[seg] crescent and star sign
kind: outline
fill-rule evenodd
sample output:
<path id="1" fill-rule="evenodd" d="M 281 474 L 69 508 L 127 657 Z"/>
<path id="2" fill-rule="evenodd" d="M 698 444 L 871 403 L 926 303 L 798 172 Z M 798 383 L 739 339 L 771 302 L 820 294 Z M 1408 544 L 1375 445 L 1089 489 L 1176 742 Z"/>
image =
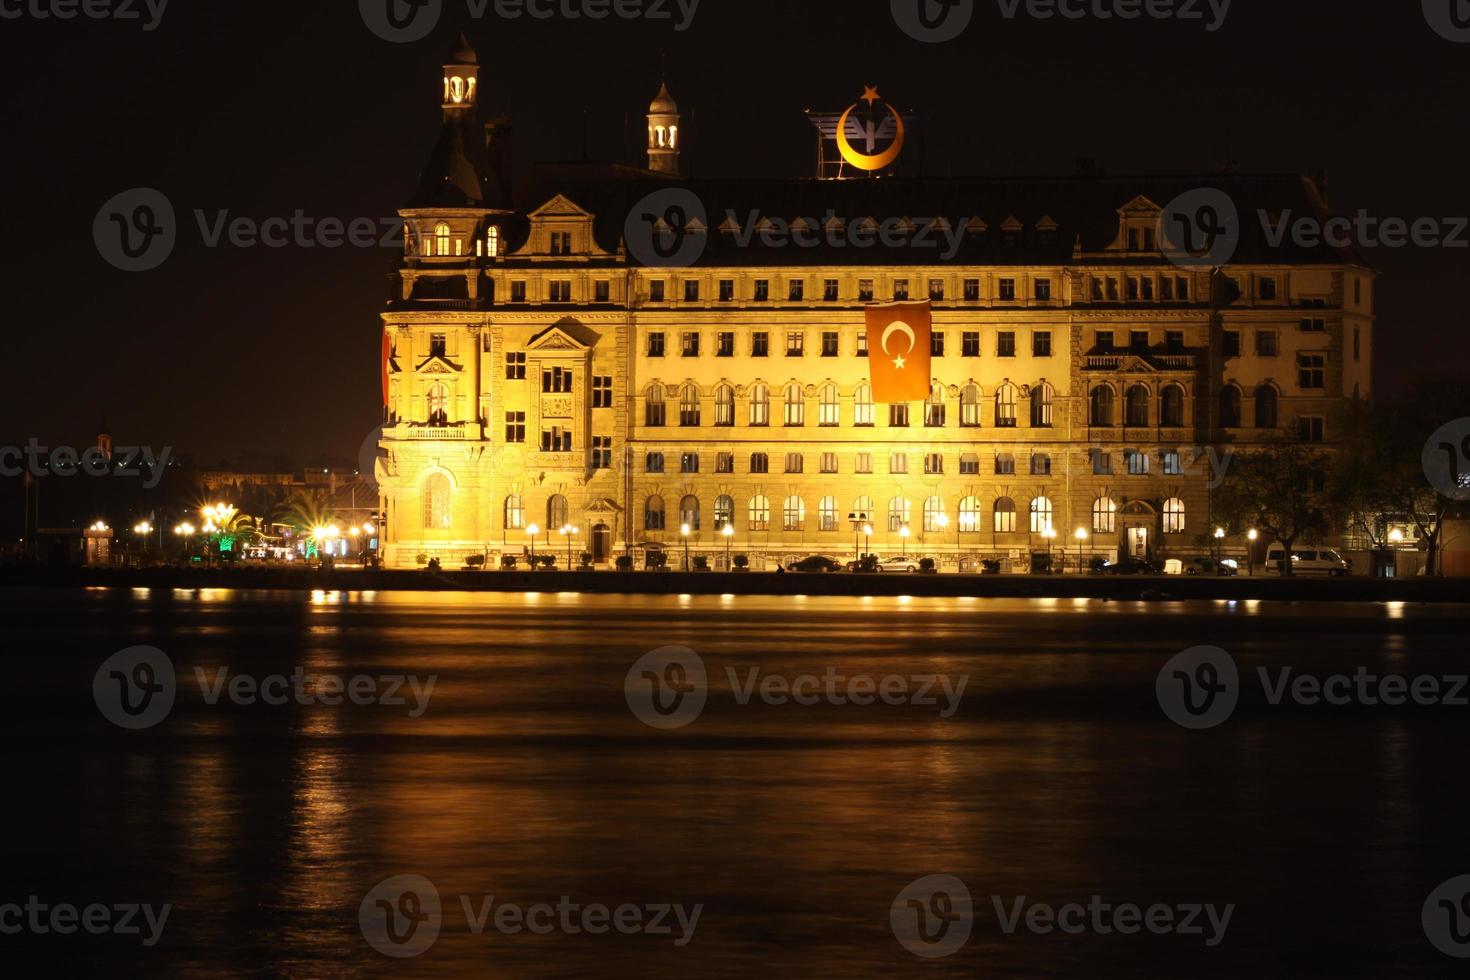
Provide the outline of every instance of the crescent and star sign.
<path id="1" fill-rule="evenodd" d="M 894 321 L 883 332 L 880 343 L 883 354 L 888 355 L 892 353 L 888 348 L 889 339 L 896 332 L 901 332 L 907 335 L 909 342 L 909 349 L 904 353 L 912 353 L 916 343 L 916 335 L 910 326 L 902 321 Z M 901 355 L 895 355 L 894 360 L 895 369 L 902 370 L 906 367 L 906 359 Z"/>
<path id="2" fill-rule="evenodd" d="M 899 155 L 905 142 L 905 125 L 903 119 L 892 105 L 887 106 L 896 124 L 896 134 L 889 148 L 880 154 L 866 155 L 855 150 L 848 140 L 846 130 L 848 119 L 859 104 L 855 103 L 843 112 L 837 126 L 836 139 L 840 154 L 848 164 L 865 171 L 879 171 L 891 165 Z M 866 101 L 870 107 L 881 98 L 875 86 L 865 86 L 865 93 L 860 101 Z M 868 137 L 871 145 L 874 131 L 870 128 Z"/>

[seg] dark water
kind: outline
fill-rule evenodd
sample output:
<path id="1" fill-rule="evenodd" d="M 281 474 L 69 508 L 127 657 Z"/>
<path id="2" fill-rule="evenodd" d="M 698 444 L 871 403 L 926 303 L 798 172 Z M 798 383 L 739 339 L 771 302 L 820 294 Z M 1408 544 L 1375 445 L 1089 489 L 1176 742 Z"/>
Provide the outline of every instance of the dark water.
<path id="1" fill-rule="evenodd" d="M 1258 666 L 1310 672 L 1466 673 L 1468 608 L 1374 605 L 948 600 L 36 591 L 6 593 L 8 821 L 0 902 L 171 904 L 156 947 L 133 935 L 0 935 L 4 949 L 46 958 L 50 973 L 186 976 L 766 976 L 964 973 L 998 976 L 1423 976 L 1465 971 L 1426 939 L 1420 908 L 1439 883 L 1470 871 L 1466 788 L 1470 707 L 1271 707 L 1253 677 Z M 206 703 L 193 668 L 263 677 L 302 667 L 307 675 L 438 675 L 427 709 L 415 719 L 406 706 Z M 942 675 L 969 680 L 952 718 L 929 705 L 738 704 L 724 668 L 780 674 Z M 1206 935 L 1005 933 L 991 901 L 1061 904 L 1234 904 L 1224 940 L 1209 948 Z M 503 904 L 702 905 L 690 942 L 673 935 L 471 932 L 460 897 Z M 1170 656 L 1201 643 L 1224 647 L 1245 676 L 1239 709 L 1218 729 L 1188 732 L 1163 716 L 1154 681 Z M 179 672 L 177 704 L 155 728 L 128 732 L 106 721 L 93 698 L 93 675 L 111 653 L 140 643 L 161 648 Z M 623 695 L 633 660 L 664 644 L 687 644 L 709 667 L 709 703 L 689 727 L 660 732 L 636 720 Z M 960 878 L 973 896 L 973 932 L 958 953 L 929 961 L 907 951 L 890 928 L 889 907 L 910 881 L 939 872 Z M 367 945 L 358 906 L 380 880 L 405 873 L 427 877 L 444 903 L 439 939 L 417 958 L 388 959 Z"/>

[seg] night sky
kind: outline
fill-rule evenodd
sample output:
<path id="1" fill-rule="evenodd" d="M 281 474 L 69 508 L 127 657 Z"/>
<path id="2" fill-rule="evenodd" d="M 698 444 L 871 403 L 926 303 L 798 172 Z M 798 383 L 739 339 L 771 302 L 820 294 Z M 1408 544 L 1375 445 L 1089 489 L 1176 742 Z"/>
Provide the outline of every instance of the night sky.
<path id="1" fill-rule="evenodd" d="M 252 452 L 282 452 L 298 464 L 327 456 L 349 461 L 379 418 L 378 322 L 392 250 L 205 247 L 193 210 L 237 216 L 390 217 L 407 198 L 437 136 L 442 56 L 462 28 L 481 54 L 484 108 L 513 114 L 518 166 L 583 155 L 642 164 L 642 115 L 657 89 L 661 63 L 686 119 L 686 170 L 697 176 L 810 176 L 815 142 L 803 109 L 841 110 L 874 83 L 887 99 L 925 115 L 922 162 L 927 176 L 1069 175 L 1086 156 L 1114 174 L 1208 172 L 1232 160 L 1245 172 L 1328 172 L 1333 209 L 1412 219 L 1469 215 L 1462 102 L 1470 86 L 1470 44 L 1452 43 L 1431 30 L 1419 5 L 1237 0 L 1217 32 L 1198 22 L 1003 19 L 996 0 L 979 0 L 972 25 L 957 41 L 930 46 L 906 37 L 883 0 L 704 0 L 685 32 L 664 21 L 470 18 L 464 0 L 448 0 L 438 29 L 417 44 L 389 44 L 368 31 L 355 2 L 218 3 L 174 0 L 151 33 L 137 21 L 0 19 L 0 90 L 5 106 L 7 393 L 0 407 L 0 442 L 88 443 L 104 413 L 119 444 L 171 445 L 206 464 Z M 1365 253 L 1384 275 L 1379 296 L 1379 393 L 1399 391 L 1424 367 L 1459 367 L 1470 347 L 1456 297 L 1470 250 L 1403 248 Z M 93 243 L 93 217 L 113 194 L 142 185 L 163 191 L 180 217 L 180 241 L 168 262 L 153 272 L 127 275 L 104 262 Z"/>

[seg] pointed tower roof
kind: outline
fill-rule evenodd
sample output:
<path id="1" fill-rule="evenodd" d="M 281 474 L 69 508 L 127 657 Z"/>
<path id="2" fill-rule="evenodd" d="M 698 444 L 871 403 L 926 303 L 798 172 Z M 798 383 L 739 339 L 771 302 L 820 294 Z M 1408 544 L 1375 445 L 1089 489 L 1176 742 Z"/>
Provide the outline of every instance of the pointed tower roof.
<path id="1" fill-rule="evenodd" d="M 659 93 L 650 105 L 649 110 L 650 114 L 678 114 L 678 106 L 669 92 L 666 81 L 661 81 L 661 87 Z"/>
<path id="2" fill-rule="evenodd" d="M 465 128 L 448 120 L 442 129 L 434 150 L 409 204 L 410 208 L 425 208 L 500 207 L 498 196 L 471 158 L 476 148 L 466 146 Z"/>
<path id="3" fill-rule="evenodd" d="M 464 65 L 478 65 L 477 54 L 465 34 L 461 32 L 458 39 L 451 47 L 447 56 L 447 64 Z"/>

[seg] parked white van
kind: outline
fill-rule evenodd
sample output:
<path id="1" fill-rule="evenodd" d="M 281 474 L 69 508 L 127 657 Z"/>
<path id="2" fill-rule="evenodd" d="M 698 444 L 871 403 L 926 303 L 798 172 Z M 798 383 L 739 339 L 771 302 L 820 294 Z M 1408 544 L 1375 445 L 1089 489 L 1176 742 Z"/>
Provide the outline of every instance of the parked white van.
<path id="1" fill-rule="evenodd" d="M 1292 573 L 1299 576 L 1314 575 L 1344 576 L 1348 574 L 1351 565 L 1332 549 L 1294 548 L 1291 553 Z M 1281 564 L 1284 557 L 1284 549 L 1276 544 L 1268 551 L 1266 565 L 1266 574 L 1281 574 Z"/>

